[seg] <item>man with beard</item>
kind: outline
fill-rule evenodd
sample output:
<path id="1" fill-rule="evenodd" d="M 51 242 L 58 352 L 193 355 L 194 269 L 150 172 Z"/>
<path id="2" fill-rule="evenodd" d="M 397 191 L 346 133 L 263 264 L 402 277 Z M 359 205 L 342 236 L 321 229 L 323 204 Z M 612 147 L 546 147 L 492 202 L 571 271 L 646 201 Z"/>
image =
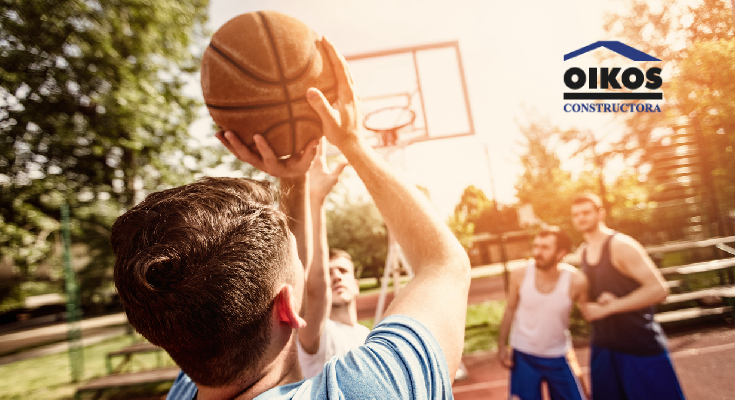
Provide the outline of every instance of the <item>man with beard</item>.
<path id="1" fill-rule="evenodd" d="M 595 399 L 684 399 L 683 394 L 668 353 L 665 336 L 660 326 L 654 319 L 654 306 L 664 300 L 668 294 L 668 289 L 660 273 L 641 245 L 631 237 L 615 232 L 604 224 L 605 211 L 598 196 L 589 194 L 583 194 L 576 197 L 571 207 L 572 219 L 576 229 L 582 233 L 586 242 L 581 248 L 581 264 L 589 282 L 588 297 L 593 301 L 582 307 L 582 313 L 592 326 L 591 353 L 591 378 L 592 394 Z"/>
<path id="2" fill-rule="evenodd" d="M 510 387 L 510 398 L 542 399 L 541 382 L 546 381 L 552 399 L 580 399 L 584 397 L 580 383 L 571 368 L 566 356 L 571 349 L 571 339 L 568 331 L 569 319 L 573 301 L 580 305 L 586 303 L 587 283 L 584 274 L 567 264 L 559 262 L 570 251 L 571 241 L 567 235 L 554 226 L 537 233 L 533 245 L 534 260 L 525 268 L 513 271 L 510 280 L 507 304 L 498 337 L 498 357 L 501 364 L 511 370 Z M 511 352 L 506 344 L 509 333 Z"/>

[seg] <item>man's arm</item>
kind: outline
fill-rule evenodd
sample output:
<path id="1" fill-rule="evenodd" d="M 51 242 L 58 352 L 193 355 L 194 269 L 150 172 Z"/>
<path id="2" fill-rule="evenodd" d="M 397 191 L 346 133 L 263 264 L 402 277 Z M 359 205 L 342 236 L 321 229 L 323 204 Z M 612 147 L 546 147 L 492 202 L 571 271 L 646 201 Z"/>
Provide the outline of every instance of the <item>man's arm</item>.
<path id="1" fill-rule="evenodd" d="M 323 205 L 327 196 L 339 179 L 339 175 L 347 164 L 341 162 L 331 173 L 327 168 L 325 148 L 326 143 L 322 140 L 313 163 L 309 171 L 309 189 L 313 234 L 313 260 L 307 277 L 306 286 L 307 306 L 304 317 L 307 326 L 299 329 L 298 336 L 302 347 L 308 354 L 314 354 L 318 351 L 322 332 L 326 321 L 329 317 L 331 305 L 331 289 L 329 267 L 329 252 L 327 240 L 326 217 Z"/>
<path id="2" fill-rule="evenodd" d="M 501 364 L 507 368 L 511 368 L 513 364 L 511 355 L 508 351 L 508 339 L 514 317 L 519 301 L 520 282 L 522 282 L 525 272 L 525 268 L 512 271 L 510 278 L 507 303 L 499 331 L 497 344 L 498 348 L 498 358 Z"/>
<path id="3" fill-rule="evenodd" d="M 586 275 L 582 271 L 575 268 L 571 266 L 568 266 L 572 272 L 571 280 L 570 297 L 577 305 L 580 309 L 587 303 L 588 299 L 588 281 Z"/>
<path id="4" fill-rule="evenodd" d="M 386 316 L 397 314 L 407 315 L 419 321 L 429 329 L 440 344 L 448 363 L 450 376 L 454 376 L 459 365 L 463 348 L 467 300 L 470 278 L 470 265 L 465 251 L 423 195 L 417 189 L 402 182 L 391 172 L 387 163 L 368 146 L 360 134 L 360 110 L 345 61 L 328 41 L 324 40 L 324 47 L 335 70 L 338 86 L 338 99 L 333 108 L 319 91 L 313 88 L 307 90 L 307 98 L 320 117 L 328 140 L 340 149 L 364 183 L 394 237 L 403 250 L 407 260 L 415 272 L 415 277 L 395 298 L 386 312 Z"/>
<path id="5" fill-rule="evenodd" d="M 616 235 L 611 242 L 612 265 L 621 273 L 640 283 L 640 287 L 623 297 L 618 298 L 607 292 L 602 293 L 593 303 L 587 303 L 583 310 L 583 314 L 588 321 L 593 321 L 614 314 L 636 310 L 662 302 L 670 292 L 661 274 L 653 262 L 639 243 L 627 235 Z"/>

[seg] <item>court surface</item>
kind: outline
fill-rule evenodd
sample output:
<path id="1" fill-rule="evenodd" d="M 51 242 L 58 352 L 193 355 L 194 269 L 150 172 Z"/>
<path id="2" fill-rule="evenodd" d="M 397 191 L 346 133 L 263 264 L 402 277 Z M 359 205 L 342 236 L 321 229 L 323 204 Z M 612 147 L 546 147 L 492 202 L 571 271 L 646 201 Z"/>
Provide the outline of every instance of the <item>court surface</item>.
<path id="1" fill-rule="evenodd" d="M 686 398 L 692 400 L 718 400 L 733 399 L 735 391 L 735 381 L 732 377 L 732 371 L 735 371 L 735 325 L 722 324 L 709 325 L 668 333 L 670 350 L 676 370 L 682 385 Z M 454 384 L 454 395 L 456 400 L 487 400 L 507 398 L 508 372 L 497 363 L 495 352 L 481 352 L 463 357 L 463 361 L 469 372 L 468 379 Z M 502 276 L 485 277 L 473 279 L 470 289 L 469 303 L 474 304 L 490 300 L 505 299 Z M 357 303 L 358 319 L 374 318 L 378 294 L 360 295 Z M 585 373 L 588 374 L 589 352 L 587 347 L 582 343 L 575 346 L 580 365 Z M 392 299 L 392 292 L 386 300 Z"/>

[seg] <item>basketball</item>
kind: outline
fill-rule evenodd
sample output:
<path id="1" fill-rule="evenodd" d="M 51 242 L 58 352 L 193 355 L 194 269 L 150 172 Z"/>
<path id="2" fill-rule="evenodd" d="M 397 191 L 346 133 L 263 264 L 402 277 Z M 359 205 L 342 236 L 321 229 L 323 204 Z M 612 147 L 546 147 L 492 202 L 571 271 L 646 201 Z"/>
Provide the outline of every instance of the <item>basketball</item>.
<path id="1" fill-rule="evenodd" d="M 283 158 L 300 153 L 311 140 L 322 136 L 320 119 L 307 102 L 305 95 L 308 87 L 315 87 L 322 91 L 330 102 L 336 101 L 336 80 L 330 63 L 315 32 L 302 22 L 292 17 L 274 11 L 261 11 L 238 15 L 216 31 L 203 55 L 201 65 L 201 82 L 204 99 L 211 116 L 220 129 L 233 131 L 251 151 L 258 153 L 252 135 L 261 134 L 279 158 Z"/>

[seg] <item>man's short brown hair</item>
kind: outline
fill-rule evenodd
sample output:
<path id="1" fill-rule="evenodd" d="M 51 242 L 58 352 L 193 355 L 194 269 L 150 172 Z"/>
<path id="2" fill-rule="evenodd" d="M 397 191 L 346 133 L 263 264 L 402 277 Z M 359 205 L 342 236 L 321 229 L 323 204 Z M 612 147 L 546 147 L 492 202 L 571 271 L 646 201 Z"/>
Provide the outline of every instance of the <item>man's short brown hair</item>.
<path id="1" fill-rule="evenodd" d="M 572 203 L 572 205 L 587 203 L 592 203 L 599 211 L 603 206 L 600 197 L 594 194 L 590 193 L 583 193 L 576 196 L 575 197 Z"/>
<path id="2" fill-rule="evenodd" d="M 557 226 L 549 226 L 542 230 L 537 234 L 538 237 L 555 236 L 555 249 L 558 253 L 558 251 L 563 250 L 567 253 L 571 252 L 571 247 L 572 243 L 570 237 Z"/>
<path id="3" fill-rule="evenodd" d="M 112 228 L 111 242 L 117 258 L 114 270 L 114 280 L 131 325 L 152 343 L 165 349 L 184 372 L 196 383 L 213 387 L 220 387 L 231 383 L 246 370 L 257 368 L 269 343 L 272 310 L 278 282 L 293 279 L 289 266 L 291 259 L 290 237 L 285 215 L 273 204 L 273 192 L 267 184 L 249 179 L 221 178 L 206 178 L 191 184 L 151 194 L 141 203 L 117 219 Z"/>
<path id="4" fill-rule="evenodd" d="M 352 259 L 349 253 L 341 249 L 337 248 L 330 248 L 329 251 L 329 260 L 333 260 L 337 258 L 345 258 L 348 260 L 352 261 Z"/>

